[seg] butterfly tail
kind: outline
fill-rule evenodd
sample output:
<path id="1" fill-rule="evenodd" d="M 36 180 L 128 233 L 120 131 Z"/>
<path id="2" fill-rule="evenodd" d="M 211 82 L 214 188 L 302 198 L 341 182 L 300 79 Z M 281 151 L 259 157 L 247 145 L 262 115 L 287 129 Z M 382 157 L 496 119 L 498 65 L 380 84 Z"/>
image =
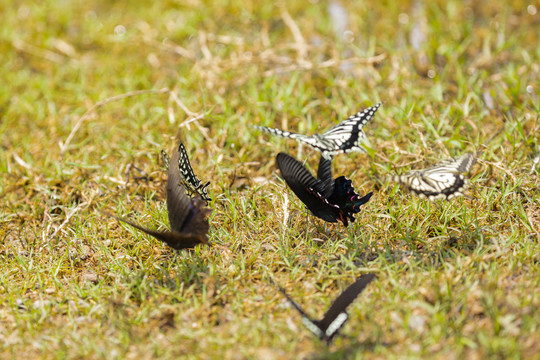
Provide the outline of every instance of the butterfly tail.
<path id="1" fill-rule="evenodd" d="M 103 214 L 116 219 L 129 225 L 167 244 L 169 246 L 177 250 L 192 248 L 199 244 L 206 244 L 208 240 L 204 237 L 196 234 L 183 234 L 173 231 L 158 231 L 149 229 L 139 225 L 131 221 L 111 214 L 107 212 L 103 212 Z"/>

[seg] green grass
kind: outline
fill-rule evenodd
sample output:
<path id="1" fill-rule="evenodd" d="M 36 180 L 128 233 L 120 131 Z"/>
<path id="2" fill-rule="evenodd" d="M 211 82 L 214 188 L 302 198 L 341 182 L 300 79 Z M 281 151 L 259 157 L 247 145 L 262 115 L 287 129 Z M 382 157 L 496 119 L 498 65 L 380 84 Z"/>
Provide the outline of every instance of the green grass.
<path id="1" fill-rule="evenodd" d="M 540 152 L 540 62 L 539 15 L 531 2 L 464 3 L 460 1 L 364 3 L 344 3 L 350 32 L 341 41 L 328 14 L 328 1 L 294 2 L 285 6 L 233 0 L 223 3 L 191 1 L 185 2 L 18 2 L 0 3 L 1 24 L 0 151 L 0 358 L 321 358 L 540 358 L 540 166 L 532 167 Z M 264 135 L 250 127 L 253 123 L 307 133 L 324 131 L 342 119 L 381 100 L 385 103 L 365 129 L 371 144 L 370 154 L 338 155 L 333 164 L 334 174 L 350 176 L 361 195 L 375 188 L 375 195 L 348 229 L 310 217 L 279 176 L 273 157 L 282 150 L 315 166 L 319 154 L 296 143 Z M 173 148 L 177 132 L 187 146 L 196 172 L 204 181 L 211 180 L 212 211 L 210 238 L 214 246 L 176 253 L 154 239 L 101 215 L 100 210 L 111 211 L 157 229 L 168 227 L 164 192 L 165 178 L 158 151 Z M 473 185 L 466 198 L 432 204 L 376 179 L 434 163 L 443 158 L 481 150 L 482 156 L 470 175 Z M 330 348 L 311 335 L 269 280 L 274 277 L 312 316 L 321 316 L 334 297 L 358 276 L 371 271 L 379 275 L 350 307 L 351 318 Z"/>

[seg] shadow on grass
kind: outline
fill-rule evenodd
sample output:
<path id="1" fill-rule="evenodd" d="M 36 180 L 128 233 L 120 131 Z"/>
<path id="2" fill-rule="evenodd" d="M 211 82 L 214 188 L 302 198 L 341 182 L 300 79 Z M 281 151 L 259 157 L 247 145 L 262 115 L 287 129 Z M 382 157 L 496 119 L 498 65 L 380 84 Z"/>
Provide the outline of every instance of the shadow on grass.
<path id="1" fill-rule="evenodd" d="M 356 358 L 360 354 L 369 353 L 373 353 L 377 346 L 381 346 L 385 347 L 394 345 L 394 343 L 388 343 L 370 340 L 364 341 L 362 342 L 355 338 L 343 335 L 340 335 L 352 341 L 345 346 L 336 348 L 337 349 L 332 349 L 333 346 L 329 347 L 327 352 L 315 354 L 309 358 L 314 360 L 325 359 L 345 359 Z"/>
<path id="2" fill-rule="evenodd" d="M 438 268 L 448 259 L 454 258 L 461 253 L 468 254 L 482 249 L 489 241 L 490 236 L 481 228 L 476 227 L 471 229 L 465 229 L 458 233 L 454 231 L 451 234 L 439 235 L 425 239 L 418 232 L 408 231 L 401 237 L 399 242 L 387 242 L 375 248 L 370 244 L 365 243 L 358 247 L 354 247 L 351 240 L 348 246 L 353 263 L 359 267 L 368 267 L 370 263 L 380 259 L 387 263 L 397 264 L 414 262 L 418 266 L 428 268 Z"/>

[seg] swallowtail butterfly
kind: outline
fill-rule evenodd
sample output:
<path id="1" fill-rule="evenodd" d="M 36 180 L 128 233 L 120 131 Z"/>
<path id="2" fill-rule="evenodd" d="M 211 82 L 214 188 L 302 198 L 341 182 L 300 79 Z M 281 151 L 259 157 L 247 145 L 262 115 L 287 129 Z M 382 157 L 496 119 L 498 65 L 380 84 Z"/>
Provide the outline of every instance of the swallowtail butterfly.
<path id="1" fill-rule="evenodd" d="M 182 143 L 180 143 L 179 148 L 179 156 L 178 165 L 181 173 L 183 177 L 182 182 L 192 193 L 196 193 L 204 200 L 208 202 L 212 200 L 211 199 L 208 194 L 207 189 L 210 184 L 210 181 L 203 185 L 202 183 L 195 174 L 189 160 L 186 149 Z"/>
<path id="2" fill-rule="evenodd" d="M 414 170 L 402 175 L 391 176 L 390 180 L 403 185 L 409 190 L 422 198 L 426 198 L 432 201 L 439 199 L 444 199 L 449 200 L 458 196 L 462 196 L 464 191 L 468 185 L 468 179 L 461 173 L 468 173 L 476 161 L 476 157 L 472 152 L 455 159 L 447 159 L 434 166 L 421 170 Z"/>
<path id="3" fill-rule="evenodd" d="M 306 144 L 321 152 L 322 156 L 329 160 L 335 155 L 341 153 L 347 153 L 356 151 L 363 152 L 367 152 L 361 145 L 366 137 L 362 129 L 367 122 L 372 119 L 382 103 L 378 103 L 348 118 L 329 130 L 322 134 L 316 134 L 309 136 L 267 127 L 255 126 L 259 130 L 275 135 L 296 140 Z"/>
<path id="4" fill-rule="evenodd" d="M 168 166 L 167 191 L 167 208 L 171 231 L 160 231 L 147 229 L 126 219 L 122 218 L 106 213 L 106 214 L 132 226 L 152 236 L 165 243 L 176 250 L 192 248 L 199 244 L 208 244 L 208 235 L 209 225 L 208 216 L 212 211 L 204 206 L 204 201 L 198 197 L 191 198 L 186 195 L 184 187 L 180 184 L 182 177 L 178 166 Z M 177 164 L 179 160 L 182 145 L 172 153 L 171 164 Z"/>
<path id="5" fill-rule="evenodd" d="M 321 320 L 315 320 L 309 317 L 299 305 L 288 296 L 284 289 L 280 287 L 279 290 L 286 298 L 289 302 L 300 314 L 304 325 L 315 335 L 321 340 L 330 343 L 334 337 L 341 329 L 349 317 L 346 309 L 375 277 L 375 274 L 367 274 L 358 278 L 356 281 L 340 294 L 330 307 Z"/>
<path id="6" fill-rule="evenodd" d="M 317 174 L 317 179 L 298 161 L 292 157 L 284 153 L 279 153 L 276 158 L 277 163 L 283 177 L 290 188 L 314 215 L 328 222 L 334 222 L 341 221 L 347 228 L 349 220 L 355 222 L 354 214 L 360 212 L 361 205 L 368 202 L 373 193 L 373 191 L 362 197 L 356 193 L 351 181 L 343 176 L 333 179 L 332 176 L 331 161 L 321 156 Z"/>

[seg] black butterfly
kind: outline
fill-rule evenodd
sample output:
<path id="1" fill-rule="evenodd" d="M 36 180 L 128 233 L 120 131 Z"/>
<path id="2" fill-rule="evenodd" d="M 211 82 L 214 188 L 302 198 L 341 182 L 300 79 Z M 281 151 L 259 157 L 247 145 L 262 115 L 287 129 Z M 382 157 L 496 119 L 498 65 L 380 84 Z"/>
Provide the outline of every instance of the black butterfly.
<path id="1" fill-rule="evenodd" d="M 338 333 L 348 319 L 349 316 L 346 309 L 375 277 L 374 273 L 360 276 L 356 281 L 340 294 L 330 307 L 321 320 L 315 320 L 309 317 L 299 305 L 289 297 L 283 288 L 279 287 L 279 290 L 300 314 L 302 318 L 302 321 L 307 328 L 320 339 L 330 343 L 335 335 Z"/>
<path id="2" fill-rule="evenodd" d="M 130 225 L 164 242 L 171 247 L 179 250 L 181 249 L 192 248 L 199 244 L 208 244 L 208 236 L 209 224 L 208 217 L 211 212 L 211 209 L 206 208 L 202 199 L 198 197 L 192 198 L 186 195 L 184 187 L 180 184 L 182 177 L 178 166 L 168 166 L 167 191 L 167 208 L 171 231 L 158 231 L 145 228 L 128 220 L 106 213 L 106 214 Z M 174 151 L 171 158 L 172 164 L 178 164 L 182 143 L 179 148 Z"/>
<path id="3" fill-rule="evenodd" d="M 341 153 L 347 153 L 355 151 L 366 152 L 361 144 L 366 137 L 362 129 L 365 124 L 374 117 L 375 113 L 383 103 L 379 103 L 362 111 L 361 111 L 345 120 L 329 130 L 322 134 L 316 134 L 309 136 L 267 127 L 255 126 L 259 130 L 275 135 L 296 140 L 306 144 L 321 152 L 323 157 L 329 160 L 335 155 Z"/>
<path id="4" fill-rule="evenodd" d="M 468 185 L 468 180 L 461 173 L 469 172 L 476 161 L 476 155 L 469 153 L 456 159 L 447 159 L 434 166 L 421 170 L 415 170 L 402 175 L 391 176 L 389 180 L 402 184 L 409 190 L 422 198 L 426 198 L 432 201 L 439 199 L 444 199 L 449 200 L 454 197 L 461 196 Z"/>
<path id="5" fill-rule="evenodd" d="M 297 196 L 314 215 L 328 222 L 334 222 L 341 221 L 347 228 L 348 224 L 348 220 L 355 222 L 354 214 L 359 212 L 363 204 L 367 203 L 372 196 L 373 192 L 367 194 L 361 198 L 355 191 L 353 186 L 352 181 L 343 176 L 333 179 L 332 176 L 331 161 L 321 156 L 316 180 L 311 174 L 299 161 L 284 153 L 279 153 L 276 158 L 277 163 L 283 177 L 288 185 Z"/>

